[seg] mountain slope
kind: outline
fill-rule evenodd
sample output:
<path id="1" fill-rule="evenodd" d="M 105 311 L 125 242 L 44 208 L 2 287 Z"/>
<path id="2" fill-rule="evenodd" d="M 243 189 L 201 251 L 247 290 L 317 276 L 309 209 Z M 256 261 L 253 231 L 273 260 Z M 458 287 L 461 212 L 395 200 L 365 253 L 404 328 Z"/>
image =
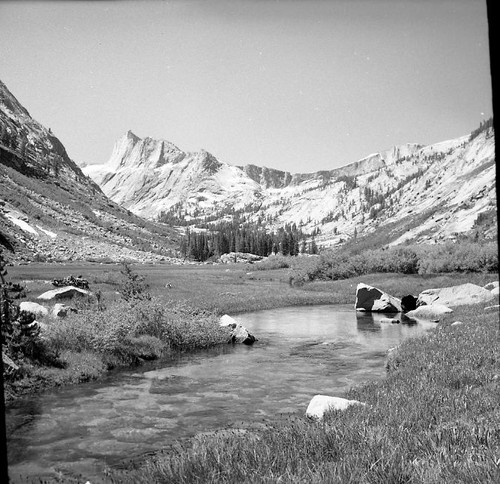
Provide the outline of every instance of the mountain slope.
<path id="1" fill-rule="evenodd" d="M 46 128 L 31 117 L 29 113 L 0 81 L 0 244 L 7 249 L 9 258 L 20 260 L 58 260 L 62 261 L 87 259 L 102 260 L 156 260 L 166 256 L 178 245 L 176 232 L 164 226 L 145 221 L 108 199 L 102 192 L 98 185 L 85 175 L 74 161 L 70 159 L 62 143 Z"/>
<path id="2" fill-rule="evenodd" d="M 214 207 L 231 204 L 238 205 L 253 202 L 255 193 L 260 190 L 259 184 L 251 179 L 241 169 L 220 162 L 208 152 L 186 153 L 167 141 L 148 138 L 140 139 L 129 131 L 126 135 L 116 142 L 110 160 L 104 165 L 90 165 L 84 168 L 84 172 L 97 182 L 108 196 L 123 207 L 130 208 L 133 212 L 149 218 L 154 218 L 163 211 L 168 211 L 174 204 L 184 203 L 191 213 L 199 209 L 211 211 Z"/>
<path id="3" fill-rule="evenodd" d="M 84 172 L 94 179 L 111 199 L 137 214 L 151 219 L 190 220 L 194 223 L 204 220 L 219 221 L 236 212 L 242 220 L 266 225 L 271 231 L 286 224 L 295 224 L 305 233 L 318 234 L 316 240 L 325 246 L 341 243 L 356 235 L 360 236 L 387 229 L 387 243 L 397 244 L 409 240 L 420 242 L 437 242 L 472 230 L 477 222 L 496 211 L 494 131 L 489 123 L 474 134 L 427 146 L 408 144 L 370 155 L 354 163 L 332 170 L 313 173 L 295 174 L 253 165 L 238 167 L 223 163 L 207 152 L 186 153 L 167 141 L 148 138 L 142 139 L 129 132 L 116 143 L 111 159 L 106 164 L 85 167 Z M 486 236 L 496 234 L 496 225 L 486 228 Z"/>

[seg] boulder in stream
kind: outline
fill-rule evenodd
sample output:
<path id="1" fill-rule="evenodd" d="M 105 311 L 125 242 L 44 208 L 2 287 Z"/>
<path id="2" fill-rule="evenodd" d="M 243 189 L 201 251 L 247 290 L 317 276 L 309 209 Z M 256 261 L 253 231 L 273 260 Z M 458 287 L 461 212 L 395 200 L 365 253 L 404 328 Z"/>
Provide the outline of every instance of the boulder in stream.
<path id="1" fill-rule="evenodd" d="M 441 304 L 452 308 L 458 306 L 479 303 L 485 303 L 493 300 L 496 296 L 489 290 L 471 283 L 467 283 L 456 286 L 426 290 L 421 293 L 418 298 L 417 306 L 436 304 Z"/>
<path id="2" fill-rule="evenodd" d="M 436 318 L 446 314 L 452 313 L 454 311 L 450 308 L 442 304 L 435 303 L 435 304 L 419 306 L 415 310 L 407 312 L 406 315 L 407 317 L 421 319 L 427 319 L 425 320 Z"/>
<path id="3" fill-rule="evenodd" d="M 367 285 L 363 283 L 359 283 L 357 287 L 355 309 L 358 311 L 365 311 L 391 313 L 402 312 L 401 300 L 386 293 L 377 288 Z"/>
<path id="4" fill-rule="evenodd" d="M 220 318 L 219 322 L 220 326 L 223 326 L 231 328 L 231 343 L 241 343 L 249 345 L 253 344 L 257 340 L 254 336 L 249 333 L 247 329 L 230 316 L 226 314 Z"/>

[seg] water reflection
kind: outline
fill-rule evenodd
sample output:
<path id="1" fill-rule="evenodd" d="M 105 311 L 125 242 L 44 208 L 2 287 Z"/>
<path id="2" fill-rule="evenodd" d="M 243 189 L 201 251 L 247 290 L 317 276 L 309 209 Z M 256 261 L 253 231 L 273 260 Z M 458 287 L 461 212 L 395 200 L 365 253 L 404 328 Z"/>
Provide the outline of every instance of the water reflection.
<path id="1" fill-rule="evenodd" d="M 414 318 L 410 318 L 403 313 L 380 313 L 356 311 L 356 317 L 359 331 L 376 331 L 380 330 L 382 325 L 389 324 L 399 324 L 414 325 L 418 324 L 419 320 Z M 427 322 L 422 320 L 421 323 L 424 324 Z"/>
<path id="2" fill-rule="evenodd" d="M 363 332 L 376 332 L 381 330 L 380 322 L 376 321 L 372 313 L 362 312 L 357 311 L 356 313 L 357 330 Z"/>

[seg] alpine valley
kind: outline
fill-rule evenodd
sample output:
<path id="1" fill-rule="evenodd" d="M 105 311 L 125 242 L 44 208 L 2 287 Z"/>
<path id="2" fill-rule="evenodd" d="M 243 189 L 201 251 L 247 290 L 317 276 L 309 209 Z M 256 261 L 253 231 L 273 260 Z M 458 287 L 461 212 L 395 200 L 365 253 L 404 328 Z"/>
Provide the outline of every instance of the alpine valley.
<path id="1" fill-rule="evenodd" d="M 186 153 L 167 140 L 141 139 L 130 131 L 116 142 L 110 159 L 106 164 L 84 166 L 83 171 L 93 179 L 112 200 L 136 214 L 152 220 L 160 220 L 175 224 L 210 227 L 237 217 L 240 222 L 274 231 L 284 226 L 295 225 L 302 233 L 315 236 L 318 245 L 326 247 L 338 245 L 352 238 L 383 232 L 385 244 L 394 245 L 409 241 L 419 243 L 436 243 L 478 230 L 484 238 L 496 236 L 495 147 L 493 126 L 491 118 L 472 133 L 459 138 L 430 145 L 408 144 L 370 155 L 344 167 L 315 173 L 297 174 L 251 165 L 240 167 L 223 163 L 206 151 Z"/>
<path id="2" fill-rule="evenodd" d="M 71 160 L 62 144 L 49 129 L 36 121 L 0 81 L 0 243 L 13 260 L 132 260 L 139 261 L 174 260 L 179 254 L 183 231 L 188 227 L 193 231 L 206 230 L 223 222 L 234 222 L 270 233 L 291 226 L 300 231 L 304 240 L 325 247 L 338 246 L 354 238 L 371 237 L 375 246 L 413 243 L 437 243 L 460 236 L 477 234 L 485 238 L 496 238 L 495 141 L 492 119 L 484 122 L 473 133 L 432 145 L 406 144 L 373 154 L 340 168 L 312 173 L 295 174 L 255 165 L 240 166 L 223 163 L 207 151 L 185 152 L 169 141 L 138 137 L 130 131 L 116 142 L 109 162 L 101 165 L 78 164 Z"/>

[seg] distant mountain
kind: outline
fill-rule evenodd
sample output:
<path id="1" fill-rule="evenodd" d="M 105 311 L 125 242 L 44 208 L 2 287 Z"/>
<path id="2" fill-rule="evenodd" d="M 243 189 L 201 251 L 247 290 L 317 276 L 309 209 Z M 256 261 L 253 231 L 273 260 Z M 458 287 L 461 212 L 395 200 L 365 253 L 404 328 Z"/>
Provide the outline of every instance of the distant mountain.
<path id="1" fill-rule="evenodd" d="M 356 162 L 340 168 L 313 173 L 295 174 L 253 165 L 238 167 L 221 162 L 208 152 L 186 153 L 166 140 L 141 139 L 130 131 L 116 142 L 111 158 L 106 164 L 86 166 L 83 171 L 93 179 L 112 200 L 135 213 L 153 220 L 160 218 L 175 223 L 217 223 L 237 213 L 242 221 L 266 226 L 270 231 L 287 224 L 294 224 L 305 233 L 316 235 L 316 241 L 323 246 L 336 245 L 352 238 L 383 231 L 387 244 L 398 244 L 408 241 L 434 243 L 468 233 L 482 223 L 481 230 L 484 236 L 496 236 L 495 147 L 492 123 L 486 123 L 469 135 L 431 145 L 408 144 L 370 155 Z"/>
<path id="2" fill-rule="evenodd" d="M 7 258 L 21 260 L 120 260 L 125 259 L 142 261 L 155 260 L 166 257 L 179 245 L 177 231 L 144 220 L 124 209 L 106 197 L 96 183 L 86 176 L 75 162 L 70 159 L 63 145 L 51 131 L 36 121 L 5 86 L 0 81 L 0 246 L 7 250 Z"/>

